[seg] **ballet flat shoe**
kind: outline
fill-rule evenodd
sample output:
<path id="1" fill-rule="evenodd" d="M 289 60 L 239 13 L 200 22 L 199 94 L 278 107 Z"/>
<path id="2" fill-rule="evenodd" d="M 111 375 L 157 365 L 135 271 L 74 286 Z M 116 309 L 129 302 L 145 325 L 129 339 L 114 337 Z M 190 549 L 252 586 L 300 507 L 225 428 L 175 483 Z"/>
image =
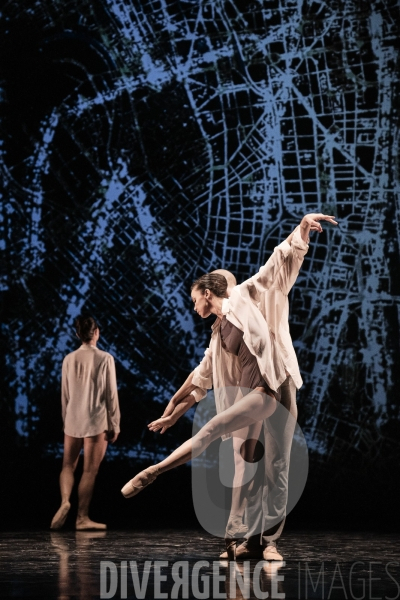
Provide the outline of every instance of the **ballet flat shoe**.
<path id="1" fill-rule="evenodd" d="M 246 544 L 241 544 L 236 548 L 236 552 L 235 554 L 236 560 L 259 559 L 263 559 L 263 551 L 261 546 L 258 548 L 248 548 Z M 220 555 L 219 559 L 229 559 L 226 551 Z"/>
<path id="2" fill-rule="evenodd" d="M 243 537 L 243 534 L 247 532 L 248 530 L 247 526 L 243 524 L 242 517 L 239 515 L 229 519 L 226 527 L 225 540 L 225 544 L 226 548 L 225 552 L 221 554 L 220 558 L 225 558 L 231 561 L 236 561 L 236 551 L 237 543 L 238 539 Z"/>
<path id="3" fill-rule="evenodd" d="M 283 559 L 282 555 L 278 552 L 276 546 L 272 545 L 268 545 L 270 546 L 265 547 L 263 551 L 263 559 L 269 561 L 273 560 L 278 561 L 282 561 Z"/>

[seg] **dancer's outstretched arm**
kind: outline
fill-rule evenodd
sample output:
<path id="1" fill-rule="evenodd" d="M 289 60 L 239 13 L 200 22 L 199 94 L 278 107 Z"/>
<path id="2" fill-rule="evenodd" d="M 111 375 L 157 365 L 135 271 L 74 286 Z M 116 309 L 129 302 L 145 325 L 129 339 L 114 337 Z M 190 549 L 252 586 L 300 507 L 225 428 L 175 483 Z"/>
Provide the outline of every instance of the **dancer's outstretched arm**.
<path id="1" fill-rule="evenodd" d="M 162 417 L 166 417 L 171 415 L 174 411 L 177 406 L 182 400 L 188 396 L 195 390 L 196 386 L 192 382 L 194 371 L 189 374 L 189 375 L 184 383 L 172 397 L 163 414 Z"/>
<path id="2" fill-rule="evenodd" d="M 194 371 L 188 375 L 188 377 L 184 383 L 174 395 L 168 404 L 161 418 L 154 421 L 149 424 L 148 427 L 151 431 L 164 433 L 168 428 L 175 424 L 177 420 L 195 404 L 199 400 L 206 395 L 206 391 L 192 383 Z"/>
<path id="3" fill-rule="evenodd" d="M 179 401 L 179 403 L 172 409 L 174 410 L 166 415 L 167 409 L 172 406 L 170 402 L 163 416 L 160 418 L 150 423 L 147 427 L 153 432 L 160 431 L 161 434 L 165 432 L 168 428 L 175 424 L 177 420 L 195 404 L 197 399 L 191 394 Z"/>
<path id="4" fill-rule="evenodd" d="M 161 418 L 147 425 L 151 431 L 157 431 L 162 429 L 161 433 L 164 433 L 168 427 L 172 426 L 176 421 L 182 415 L 197 402 L 206 396 L 207 390 L 212 388 L 212 360 L 211 341 L 209 346 L 206 350 L 203 359 L 195 370 L 191 372 L 184 383 L 173 396 L 167 406 Z M 174 418 L 163 421 L 166 417 L 173 417 Z"/>

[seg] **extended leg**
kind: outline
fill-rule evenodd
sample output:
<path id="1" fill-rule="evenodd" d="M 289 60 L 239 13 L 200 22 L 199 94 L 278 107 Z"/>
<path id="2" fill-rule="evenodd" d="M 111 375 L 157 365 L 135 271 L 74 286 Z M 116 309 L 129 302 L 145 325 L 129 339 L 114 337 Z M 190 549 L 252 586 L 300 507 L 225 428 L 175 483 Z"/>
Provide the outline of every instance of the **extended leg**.
<path id="1" fill-rule="evenodd" d="M 64 524 L 70 509 L 70 498 L 74 483 L 74 472 L 76 468 L 83 442 L 83 438 L 75 438 L 64 433 L 64 450 L 62 472 L 61 470 L 59 481 L 61 496 L 61 505 L 57 512 L 53 517 L 50 528 L 53 529 L 60 529 Z"/>
<path id="2" fill-rule="evenodd" d="M 96 523 L 90 520 L 88 515 L 89 507 L 93 492 L 96 477 L 102 460 L 103 460 L 107 446 L 107 440 L 105 434 L 103 433 L 96 436 L 92 436 L 84 439 L 84 465 L 83 472 L 78 489 L 78 512 L 76 522 L 76 530 L 93 529 L 106 529 L 106 524 Z"/>
<path id="3" fill-rule="evenodd" d="M 214 417 L 192 438 L 183 444 L 168 457 L 157 465 L 160 472 L 164 472 L 182 464 L 198 456 L 215 440 L 223 434 L 231 433 L 252 425 L 273 414 L 276 407 L 276 400 L 262 392 L 255 391 L 246 395 L 238 402 L 226 410 Z"/>
<path id="4" fill-rule="evenodd" d="M 151 473 L 162 473 L 185 463 L 201 454 L 212 442 L 222 435 L 240 430 L 246 427 L 252 426 L 273 414 L 276 407 L 276 399 L 260 391 L 253 391 L 229 408 L 211 419 L 194 437 L 186 441 L 167 458 L 151 468 Z M 126 497 L 130 497 L 129 490 L 130 486 L 138 490 L 152 481 L 155 476 L 149 477 L 149 470 L 140 473 L 125 486 L 122 492 Z"/>

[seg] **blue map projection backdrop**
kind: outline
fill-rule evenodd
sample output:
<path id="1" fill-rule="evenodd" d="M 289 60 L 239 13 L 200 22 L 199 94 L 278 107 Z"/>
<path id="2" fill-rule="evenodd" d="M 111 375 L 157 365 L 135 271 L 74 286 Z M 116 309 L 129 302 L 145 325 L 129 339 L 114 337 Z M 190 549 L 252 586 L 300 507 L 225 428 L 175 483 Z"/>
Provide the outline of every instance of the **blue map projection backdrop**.
<path id="1" fill-rule="evenodd" d="M 291 328 L 305 383 L 299 394 L 299 418 L 315 464 L 326 470 L 335 463 L 335 474 L 378 466 L 384 482 L 399 454 L 399 181 L 399 1 L 387 0 L 284 1 L 114 0 L 91 1 L 11 0 L 3 2 L 1 21 L 1 182 L 2 326 L 5 375 L 1 381 L 1 421 L 8 441 L 58 456 L 62 448 L 59 385 L 62 357 L 77 346 L 73 328 L 74 317 L 84 310 L 96 316 L 101 326 L 101 347 L 116 356 L 124 429 L 110 456 L 121 454 L 142 460 L 163 454 L 191 431 L 189 419 L 162 437 L 148 434 L 144 425 L 161 414 L 165 403 L 201 357 L 208 342 L 210 322 L 198 322 L 189 297 L 190 283 L 201 273 L 220 267 L 231 269 L 241 281 L 254 273 L 306 212 L 325 212 L 338 217 L 341 227 L 313 237 L 304 267 L 291 296 Z"/>

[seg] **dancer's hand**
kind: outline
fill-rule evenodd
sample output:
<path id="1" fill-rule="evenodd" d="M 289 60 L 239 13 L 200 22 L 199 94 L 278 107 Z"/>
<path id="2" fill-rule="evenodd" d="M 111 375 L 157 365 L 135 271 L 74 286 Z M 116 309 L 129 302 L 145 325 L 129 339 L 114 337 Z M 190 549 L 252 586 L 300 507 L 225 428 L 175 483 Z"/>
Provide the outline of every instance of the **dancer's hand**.
<path id="1" fill-rule="evenodd" d="M 161 430 L 160 433 L 164 433 L 168 428 L 175 424 L 178 419 L 196 403 L 195 398 L 191 393 L 180 400 L 172 399 L 169 403 L 161 418 L 154 421 L 149 424 L 148 427 L 151 431 L 157 431 Z"/>
<path id="2" fill-rule="evenodd" d="M 108 442 L 113 443 L 117 440 L 119 433 L 112 430 L 110 430 L 106 432 L 106 438 Z"/>
<path id="3" fill-rule="evenodd" d="M 176 420 L 170 416 L 166 416 L 168 417 L 162 417 L 152 422 L 148 425 L 148 428 L 152 431 L 157 432 L 155 431 L 160 431 L 161 434 L 165 432 L 168 428 L 175 424 Z"/>
<path id="4" fill-rule="evenodd" d="M 287 243 L 291 244 L 294 235 L 297 230 L 300 230 L 300 234 L 303 240 L 308 244 L 309 242 L 309 231 L 318 231 L 320 234 L 323 230 L 319 221 L 324 220 L 329 222 L 334 225 L 338 224 L 336 221 L 334 216 L 325 215 L 321 213 L 309 213 L 303 217 L 301 222 L 292 232 L 286 239 Z"/>
<path id="5" fill-rule="evenodd" d="M 321 213 L 310 213 L 304 216 L 300 224 L 300 234 L 303 240 L 307 243 L 309 242 L 309 231 L 318 231 L 319 234 L 323 231 L 322 227 L 319 221 L 324 220 L 334 225 L 338 224 L 336 221 L 334 216 L 325 215 Z"/>
<path id="6" fill-rule="evenodd" d="M 338 225 L 337 221 L 336 221 L 334 216 L 330 216 L 320 213 L 310 213 L 305 215 L 302 220 L 300 224 L 300 228 L 307 228 L 310 230 L 314 230 L 319 232 L 323 231 L 322 227 L 319 221 L 324 220 L 329 222 L 334 225 Z"/>

